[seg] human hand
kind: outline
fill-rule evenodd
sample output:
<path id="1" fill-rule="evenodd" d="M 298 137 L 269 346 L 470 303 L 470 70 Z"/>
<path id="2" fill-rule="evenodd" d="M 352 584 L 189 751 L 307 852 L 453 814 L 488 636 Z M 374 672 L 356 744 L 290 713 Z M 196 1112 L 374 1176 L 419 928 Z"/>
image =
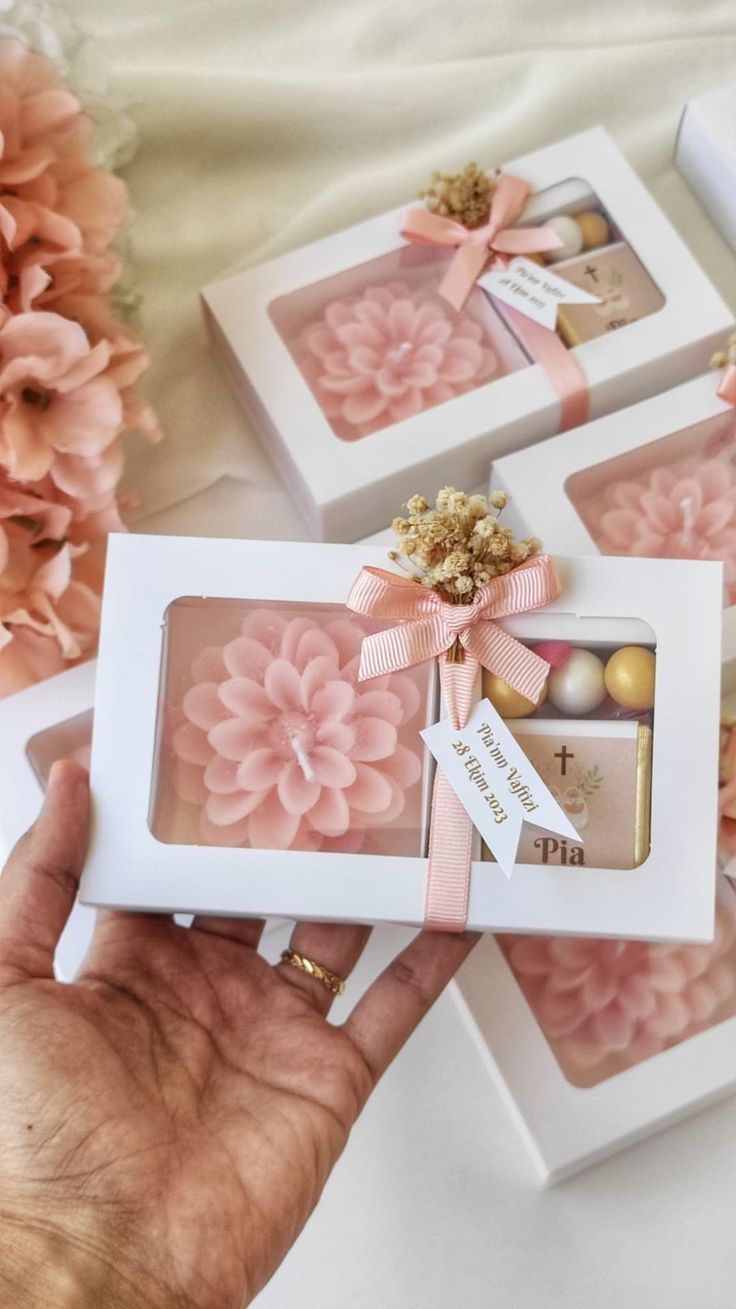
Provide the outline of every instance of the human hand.
<path id="1" fill-rule="evenodd" d="M 54 949 L 72 906 L 88 840 L 89 796 L 85 770 L 67 761 L 53 768 L 43 811 L 34 828 L 17 846 L 0 878 L 0 1304 L 81 1309 L 242 1309 L 268 1280 L 308 1218 L 364 1104 L 381 1075 L 475 943 L 475 936 L 420 933 L 361 999 L 342 1028 L 326 1022 L 332 996 L 320 983 L 287 964 L 271 966 L 257 953 L 262 921 L 202 917 L 184 929 L 165 916 L 113 913 L 102 914 L 89 957 L 76 984 L 64 986 L 53 979 Z M 300 923 L 291 938 L 294 949 L 347 977 L 366 944 L 370 928 Z"/>

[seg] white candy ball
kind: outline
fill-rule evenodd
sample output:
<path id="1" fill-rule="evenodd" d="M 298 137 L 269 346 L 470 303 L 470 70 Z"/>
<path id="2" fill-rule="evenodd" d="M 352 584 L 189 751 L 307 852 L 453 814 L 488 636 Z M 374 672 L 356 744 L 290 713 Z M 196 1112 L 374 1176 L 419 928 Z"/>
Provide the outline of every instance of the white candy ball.
<path id="1" fill-rule="evenodd" d="M 561 712 L 570 716 L 580 716 L 591 712 L 599 706 L 606 697 L 603 662 L 591 651 L 574 648 L 561 667 L 550 672 L 548 684 L 548 700 Z"/>
<path id="2" fill-rule="evenodd" d="M 583 247 L 583 235 L 580 227 L 571 216 L 562 214 L 555 216 L 547 220 L 545 225 L 553 229 L 561 240 L 562 244 L 560 248 L 545 252 L 545 258 L 552 263 L 573 257 L 580 253 Z"/>

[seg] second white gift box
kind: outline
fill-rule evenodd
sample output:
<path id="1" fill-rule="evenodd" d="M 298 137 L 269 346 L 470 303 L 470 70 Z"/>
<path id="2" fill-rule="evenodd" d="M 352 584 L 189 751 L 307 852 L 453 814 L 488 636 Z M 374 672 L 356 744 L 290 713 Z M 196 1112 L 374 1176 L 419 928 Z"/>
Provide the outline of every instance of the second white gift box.
<path id="1" fill-rule="evenodd" d="M 386 565 L 385 551 L 370 547 L 118 536 L 110 540 L 102 624 L 92 768 L 95 809 L 93 841 L 81 891 L 87 903 L 144 909 L 342 921 L 423 923 L 431 764 L 418 732 L 437 717 L 436 666 L 430 662 L 375 681 L 356 684 L 358 650 L 367 628 L 344 605 L 362 567 Z M 712 933 L 715 854 L 721 567 L 713 564 L 558 558 L 562 594 L 544 610 L 501 621 L 501 626 L 526 643 L 558 639 L 605 653 L 633 645 L 656 652 L 650 818 L 645 789 L 636 788 L 648 834 L 643 858 L 606 866 L 520 862 L 509 881 L 495 863 L 477 859 L 472 866 L 468 923 L 483 930 L 542 931 L 707 941 Z"/>
<path id="2" fill-rule="evenodd" d="M 717 893 L 717 927 L 714 943 L 701 946 L 649 946 L 642 943 L 500 936 L 483 938 L 459 973 L 453 991 L 491 1073 L 524 1137 L 543 1182 L 560 1180 L 736 1091 L 736 885 L 719 875 Z M 733 707 L 736 688 L 736 632 L 723 633 L 723 702 Z"/>
<path id="3" fill-rule="evenodd" d="M 489 460 L 546 438 L 561 427 L 560 397 L 518 319 L 510 322 L 506 304 L 490 297 L 482 277 L 459 314 L 451 314 L 436 293 L 453 251 L 443 246 L 409 245 L 401 236 L 402 212 L 399 208 L 204 288 L 203 301 L 215 352 L 316 539 L 353 541 L 385 526 L 388 505 L 401 505 L 420 484 L 431 499 L 446 480 L 449 459 L 455 485 L 475 486 L 485 481 Z M 570 309 L 560 369 L 567 376 L 577 364 L 593 417 L 658 391 L 702 370 L 731 322 L 730 312 L 610 137 L 599 127 L 510 162 L 504 170 L 528 183 L 533 193 L 520 217 L 520 227 L 556 221 L 576 237 L 573 257 L 557 261 L 551 270 L 600 301 Z M 583 238 L 575 217 L 585 222 L 585 250 L 579 249 Z"/>

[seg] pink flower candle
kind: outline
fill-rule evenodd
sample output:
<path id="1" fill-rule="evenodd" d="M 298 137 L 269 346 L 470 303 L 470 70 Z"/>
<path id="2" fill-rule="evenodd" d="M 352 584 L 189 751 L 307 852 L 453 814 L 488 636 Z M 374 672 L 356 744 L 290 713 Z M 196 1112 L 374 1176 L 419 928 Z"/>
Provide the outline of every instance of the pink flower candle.
<path id="1" fill-rule="evenodd" d="M 394 674 L 358 684 L 359 648 L 365 630 L 353 618 L 337 618 L 320 625 L 314 618 L 257 608 L 246 615 L 240 635 L 221 646 L 209 646 L 194 658 L 191 667 L 192 682 L 183 697 L 182 718 L 172 737 L 178 796 L 198 810 L 200 835 L 203 843 L 261 848 L 352 850 L 362 849 L 369 829 L 395 823 L 404 810 L 407 790 L 418 782 L 422 769 L 415 732 L 410 733 L 413 749 L 401 740 L 403 726 L 416 717 L 422 697 L 413 678 Z"/>
<path id="2" fill-rule="evenodd" d="M 581 514 L 602 553 L 672 558 L 687 558 L 724 561 L 728 604 L 736 601 L 736 471 L 730 463 L 716 458 L 682 460 L 652 469 L 641 477 L 612 482 L 602 495 L 593 497 L 580 506 Z"/>
<path id="3" fill-rule="evenodd" d="M 683 946 L 632 941 L 565 937 L 499 937 L 499 942 L 532 1010 L 569 1081 L 588 1087 L 623 1069 L 636 1064 L 718 1022 L 736 1009 L 736 897 L 731 886 L 718 901 L 715 938 L 712 944 Z"/>
<path id="4" fill-rule="evenodd" d="M 362 294 L 336 299 L 327 305 L 321 318 L 303 328 L 297 350 L 298 363 L 336 433 L 344 439 L 356 439 L 460 395 L 489 380 L 499 369 L 499 358 L 486 339 L 482 327 L 467 312 L 454 313 L 434 292 L 415 290 L 398 281 L 368 287 Z"/>

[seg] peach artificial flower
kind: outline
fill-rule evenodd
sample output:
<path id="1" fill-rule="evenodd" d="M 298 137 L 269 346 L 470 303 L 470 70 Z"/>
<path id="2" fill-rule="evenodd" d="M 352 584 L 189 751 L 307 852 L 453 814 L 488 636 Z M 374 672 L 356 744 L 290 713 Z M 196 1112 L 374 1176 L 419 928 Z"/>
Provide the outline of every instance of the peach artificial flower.
<path id="1" fill-rule="evenodd" d="M 14 38 L 0 38 L 0 697 L 92 654 L 96 641 L 105 539 L 109 531 L 124 530 L 117 488 L 124 464 L 120 434 L 133 427 L 152 440 L 161 436 L 154 416 L 134 386 L 149 362 L 140 341 L 114 317 L 108 297 L 121 273 L 121 261 L 110 245 L 128 214 L 127 188 L 118 178 L 89 165 L 93 126 L 76 97 L 64 87 L 52 63 Z"/>
<path id="2" fill-rule="evenodd" d="M 64 661 L 76 661 L 94 648 L 99 621 L 100 600 L 90 587 L 74 579 L 73 566 L 78 547 L 65 543 L 58 547 L 35 544 L 32 528 L 6 520 L 0 527 L 0 628 L 4 645 L 12 640 L 17 628 L 27 628 L 41 636 L 53 637 Z"/>
<path id="3" fill-rule="evenodd" d="M 124 410 L 114 381 L 101 375 L 110 363 L 110 348 L 104 341 L 91 348 L 82 326 L 55 313 L 31 312 L 8 319 L 0 330 L 0 462 L 15 480 L 35 481 L 49 474 L 55 480 L 63 476 L 66 458 L 99 456 L 121 431 Z"/>

